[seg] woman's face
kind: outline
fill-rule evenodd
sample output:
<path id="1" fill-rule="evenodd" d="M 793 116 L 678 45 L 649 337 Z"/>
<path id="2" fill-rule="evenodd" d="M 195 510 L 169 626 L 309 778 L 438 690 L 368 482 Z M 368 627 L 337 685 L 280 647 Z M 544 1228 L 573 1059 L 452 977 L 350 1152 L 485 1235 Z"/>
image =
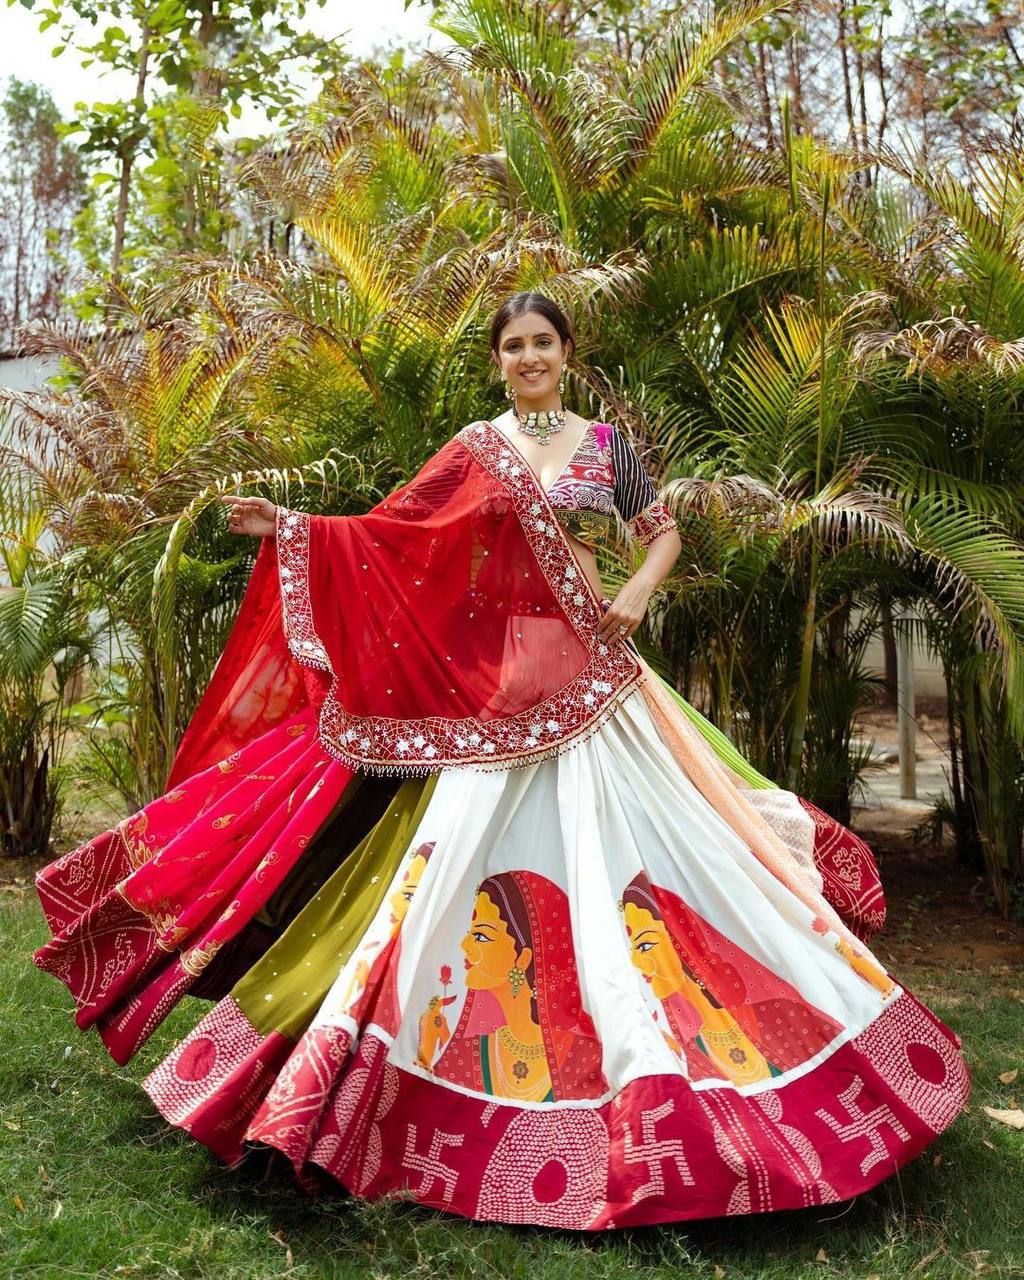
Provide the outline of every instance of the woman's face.
<path id="1" fill-rule="evenodd" d="M 536 399 L 557 394 L 562 365 L 567 359 L 567 349 L 549 320 L 537 312 L 528 312 L 509 321 L 501 332 L 497 356 L 502 375 L 517 393 L 529 399 Z"/>
<path id="2" fill-rule="evenodd" d="M 661 1000 L 684 987 L 685 980 L 683 968 L 663 921 L 646 909 L 628 902 L 624 909 L 624 918 L 630 941 L 633 962 L 650 984 L 652 993 Z"/>
<path id="3" fill-rule="evenodd" d="M 409 906 L 426 866 L 426 858 L 421 854 L 417 853 L 412 859 L 400 885 L 391 895 L 389 899 L 392 924 L 396 925 L 403 922 Z"/>
<path id="4" fill-rule="evenodd" d="M 517 954 L 516 941 L 509 931 L 497 908 L 485 891 L 477 895 L 470 926 L 461 943 L 465 958 L 466 985 L 470 990 L 498 988 L 508 983 L 509 970 L 517 966 L 525 971 L 531 959 L 530 949 L 526 948 Z"/>

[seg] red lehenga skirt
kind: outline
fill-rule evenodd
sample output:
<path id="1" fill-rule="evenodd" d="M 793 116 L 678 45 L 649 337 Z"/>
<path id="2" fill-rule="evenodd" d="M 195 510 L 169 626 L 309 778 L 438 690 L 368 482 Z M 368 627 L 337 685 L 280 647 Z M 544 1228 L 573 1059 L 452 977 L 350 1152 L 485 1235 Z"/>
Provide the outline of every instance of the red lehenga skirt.
<path id="1" fill-rule="evenodd" d="M 34 959 L 71 988 L 80 1027 L 95 1026 L 114 1058 L 124 1064 L 183 994 L 215 1002 L 142 1084 L 162 1114 L 232 1164 L 258 1143 L 284 1153 L 309 1191 L 342 1187 L 360 1197 L 402 1196 L 472 1218 L 590 1230 L 809 1206 L 846 1199 L 876 1184 L 924 1149 L 961 1111 L 971 1085 L 958 1037 L 863 949 L 853 947 L 757 858 L 678 765 L 642 687 L 632 690 L 595 733 L 559 756 L 503 772 L 460 767 L 406 780 L 356 774 L 321 748 L 311 712 L 299 713 L 40 873 L 37 886 L 53 936 Z M 778 792 L 763 798 L 763 813 L 821 876 L 826 897 L 861 940 L 881 926 L 882 903 L 875 865 L 865 845 L 818 811 Z"/>

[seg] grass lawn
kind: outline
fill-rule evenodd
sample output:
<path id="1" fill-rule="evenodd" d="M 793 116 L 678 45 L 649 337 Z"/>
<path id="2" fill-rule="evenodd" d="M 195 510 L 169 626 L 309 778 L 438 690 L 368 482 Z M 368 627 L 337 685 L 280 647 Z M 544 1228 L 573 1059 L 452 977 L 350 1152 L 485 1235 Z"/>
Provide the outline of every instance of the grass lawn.
<path id="1" fill-rule="evenodd" d="M 210 1007 L 186 998 L 126 1070 L 114 1067 L 96 1035 L 75 1029 L 65 988 L 32 966 L 29 953 L 46 938 L 45 926 L 30 887 L 7 886 L 0 904 L 2 1029 L 0 1040 L 0 1273 L 5 1277 L 211 1277 L 499 1277 L 506 1280 L 599 1280 L 605 1277 L 777 1280 L 799 1277 L 904 1280 L 909 1277 L 1024 1276 L 1024 1134 L 990 1120 L 981 1107 L 1011 1108 L 1024 1093 L 1024 1069 L 1014 1085 L 1000 1084 L 998 1075 L 1024 1065 L 1024 969 L 1005 964 L 983 974 L 913 964 L 895 972 L 963 1037 L 974 1078 L 971 1107 L 922 1157 L 858 1200 L 817 1209 L 585 1236 L 549 1230 L 474 1224 L 407 1204 L 342 1200 L 311 1202 L 295 1189 L 283 1165 L 265 1161 L 233 1171 L 221 1166 L 201 1145 L 162 1122 L 136 1083 Z"/>

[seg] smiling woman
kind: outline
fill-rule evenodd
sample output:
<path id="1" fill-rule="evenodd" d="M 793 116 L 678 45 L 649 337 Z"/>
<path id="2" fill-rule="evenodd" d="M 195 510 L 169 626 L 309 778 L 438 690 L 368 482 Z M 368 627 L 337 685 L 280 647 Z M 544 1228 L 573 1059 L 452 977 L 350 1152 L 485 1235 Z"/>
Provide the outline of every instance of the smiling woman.
<path id="1" fill-rule="evenodd" d="M 265 538 L 235 628 L 178 753 L 169 791 L 152 805 L 39 873 L 38 889 L 54 936 L 35 957 L 74 992 L 80 1026 L 95 1025 L 116 1060 L 126 1062 L 185 992 L 216 1003 L 143 1083 L 162 1114 L 233 1164 L 255 1143 L 281 1150 L 310 1191 L 336 1184 L 367 1198 L 402 1195 L 467 1217 L 589 1230 L 817 1205 L 859 1194 L 920 1152 L 962 1109 L 970 1084 L 957 1036 L 881 966 L 865 945 L 882 918 L 872 855 L 851 833 L 760 779 L 642 660 L 629 638 L 680 549 L 671 514 L 621 432 L 564 411 L 558 380 L 573 351 L 569 322 L 548 299 L 532 293 L 511 298 L 495 316 L 493 350 L 514 401 L 510 415 L 464 425 L 408 483 L 361 517 L 316 517 L 244 496 L 228 500 L 231 528 Z M 589 566 L 597 525 L 564 526 L 558 512 L 620 520 L 648 555 L 611 601 Z"/>

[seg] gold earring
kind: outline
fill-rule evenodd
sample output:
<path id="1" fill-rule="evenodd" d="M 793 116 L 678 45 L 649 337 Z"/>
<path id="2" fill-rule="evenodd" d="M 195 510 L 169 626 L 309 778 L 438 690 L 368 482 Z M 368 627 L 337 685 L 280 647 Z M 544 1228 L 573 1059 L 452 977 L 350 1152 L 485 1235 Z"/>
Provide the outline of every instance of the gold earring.
<path id="1" fill-rule="evenodd" d="M 508 980 L 512 988 L 512 994 L 513 998 L 517 997 L 526 977 L 525 972 L 517 966 L 513 966 L 508 972 Z"/>
<path id="2" fill-rule="evenodd" d="M 567 364 L 563 364 L 562 367 L 560 379 L 558 387 L 560 397 L 564 392 L 564 375 L 567 368 Z"/>

